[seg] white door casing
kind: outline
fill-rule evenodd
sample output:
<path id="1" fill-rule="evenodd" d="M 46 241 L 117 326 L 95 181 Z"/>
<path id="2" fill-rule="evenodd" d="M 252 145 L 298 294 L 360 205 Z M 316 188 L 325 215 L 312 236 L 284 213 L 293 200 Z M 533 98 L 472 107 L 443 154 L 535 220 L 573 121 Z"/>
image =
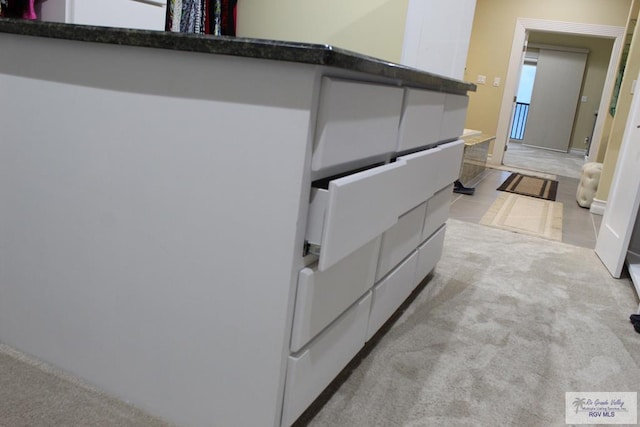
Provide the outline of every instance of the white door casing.
<path id="1" fill-rule="evenodd" d="M 603 90 L 603 98 L 608 100 L 613 90 L 618 62 L 622 50 L 625 34 L 625 27 L 566 22 L 526 18 L 518 18 L 516 22 L 508 71 L 506 76 L 503 96 L 498 121 L 494 146 L 489 163 L 501 166 L 505 147 L 508 140 L 513 106 L 513 99 L 517 92 L 521 63 L 521 57 L 527 31 L 541 31 L 600 37 L 614 39 L 611 57 Z M 599 109 L 594 131 L 593 142 L 590 147 L 589 161 L 594 161 L 603 131 L 604 121 L 608 107 L 608 102 L 601 102 Z"/>
<path id="2" fill-rule="evenodd" d="M 596 244 L 595 251 L 611 274 L 616 278 L 620 277 L 636 219 L 640 202 L 640 176 L 637 172 L 638 163 L 640 159 L 640 131 L 640 101 L 638 97 L 634 96 L 624 133 L 606 209 L 603 218 Z"/>

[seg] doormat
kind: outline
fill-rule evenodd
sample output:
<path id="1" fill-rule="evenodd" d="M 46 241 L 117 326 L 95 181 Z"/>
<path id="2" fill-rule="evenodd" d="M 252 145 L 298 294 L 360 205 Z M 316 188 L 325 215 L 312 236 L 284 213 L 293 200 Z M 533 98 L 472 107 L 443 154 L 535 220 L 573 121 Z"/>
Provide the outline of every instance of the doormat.
<path id="1" fill-rule="evenodd" d="M 562 241 L 563 203 L 512 194 L 502 193 L 481 219 L 480 224 L 524 234 L 531 235 L 557 241 Z"/>
<path id="2" fill-rule="evenodd" d="M 518 194 L 526 196 L 539 198 L 547 200 L 555 201 L 558 187 L 558 181 L 554 180 L 520 174 L 521 173 L 512 173 L 502 184 L 497 190 Z"/>

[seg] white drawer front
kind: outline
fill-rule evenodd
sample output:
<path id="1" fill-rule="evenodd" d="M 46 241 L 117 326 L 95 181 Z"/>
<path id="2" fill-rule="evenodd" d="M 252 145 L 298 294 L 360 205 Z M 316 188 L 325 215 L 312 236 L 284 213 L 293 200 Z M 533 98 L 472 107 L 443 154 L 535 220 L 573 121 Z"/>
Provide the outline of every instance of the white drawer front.
<path id="1" fill-rule="evenodd" d="M 397 151 L 399 152 L 424 146 L 438 142 L 441 140 L 440 136 L 441 124 L 444 112 L 444 107 L 446 94 L 438 92 L 414 89 L 405 89 L 405 95 L 403 109 L 400 126 Z"/>
<path id="2" fill-rule="evenodd" d="M 343 81 L 325 77 L 322 82 L 312 161 L 312 170 L 316 171 L 334 166 L 394 152 L 397 142 L 397 135 L 403 99 L 403 89 L 395 87 Z"/>
<path id="3" fill-rule="evenodd" d="M 309 243 L 320 247 L 318 270 L 324 271 L 342 259 L 396 224 L 400 215 L 423 203 L 432 197 L 434 193 L 458 179 L 462 158 L 464 143 L 460 140 L 398 158 L 395 162 L 360 172 L 330 181 L 327 189 L 316 188 L 312 189 L 306 239 Z"/>
<path id="4" fill-rule="evenodd" d="M 464 95 L 446 94 L 446 97 L 443 116 L 440 133 L 440 140 L 448 140 L 458 138 L 463 134 L 467 111 L 468 101 L 468 96 Z"/>
<path id="5" fill-rule="evenodd" d="M 397 223 L 383 234 L 375 281 L 379 280 L 390 271 L 412 252 L 415 250 L 422 241 L 421 234 L 427 207 L 427 203 L 423 203 L 400 217 Z"/>
<path id="6" fill-rule="evenodd" d="M 380 235 L 396 223 L 403 210 L 399 203 L 401 186 L 403 177 L 402 172 L 405 162 L 398 161 L 331 181 L 327 190 L 321 189 L 313 189 L 306 237 L 308 242 L 320 246 L 318 269 L 324 271 L 357 249 Z"/>
<path id="7" fill-rule="evenodd" d="M 442 252 L 444 242 L 446 226 L 443 226 L 424 243 L 420 247 L 418 253 L 418 262 L 416 274 L 416 286 L 430 273 L 440 259 Z"/>
<path id="8" fill-rule="evenodd" d="M 459 178 L 462 163 L 462 159 L 464 148 L 464 142 L 461 140 L 460 140 L 438 146 L 439 151 L 437 155 L 437 166 L 433 175 L 436 188 L 434 192 L 439 190 L 452 183 Z"/>
<path id="9" fill-rule="evenodd" d="M 367 331 L 367 341 L 372 337 L 411 293 L 416 288 L 416 271 L 418 255 L 417 250 L 377 285 L 373 289 L 373 298 Z"/>
<path id="10" fill-rule="evenodd" d="M 403 173 L 401 204 L 405 212 L 410 209 L 415 207 L 429 199 L 439 188 L 440 178 L 436 175 L 445 168 L 441 165 L 443 154 L 440 147 L 436 148 L 425 150 L 408 155 L 402 156 L 397 159 L 406 163 Z"/>
<path id="11" fill-rule="evenodd" d="M 377 238 L 349 255 L 326 271 L 319 271 L 316 265 L 302 269 L 299 274 L 296 298 L 291 344 L 291 352 L 297 352 L 373 286 L 381 238 Z"/>
<path id="12" fill-rule="evenodd" d="M 364 345 L 371 300 L 370 292 L 317 338 L 309 347 L 297 356 L 289 356 L 288 360 L 283 411 L 283 425 L 287 426 L 291 425 L 335 377 L 342 370 Z"/>
<path id="13" fill-rule="evenodd" d="M 425 240 L 438 229 L 441 225 L 445 223 L 448 218 L 450 209 L 452 190 L 453 186 L 449 185 L 434 195 L 427 203 L 427 207 L 424 224 L 422 231 L 422 236 L 421 241 Z"/>

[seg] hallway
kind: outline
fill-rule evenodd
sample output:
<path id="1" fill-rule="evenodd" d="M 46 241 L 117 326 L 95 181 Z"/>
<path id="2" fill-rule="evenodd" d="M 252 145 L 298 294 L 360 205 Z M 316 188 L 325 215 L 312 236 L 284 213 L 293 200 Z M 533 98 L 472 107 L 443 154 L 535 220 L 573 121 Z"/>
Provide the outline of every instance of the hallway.
<path id="1" fill-rule="evenodd" d="M 578 178 L 559 176 L 555 177 L 559 183 L 556 201 L 563 203 L 563 215 L 562 242 L 591 249 L 595 247 L 597 235 L 601 222 L 602 216 L 591 214 L 589 209 L 580 207 L 576 201 L 576 191 L 579 182 Z M 475 193 L 471 196 L 453 193 L 450 211 L 450 218 L 478 224 L 485 213 L 502 192 L 496 190 L 505 179 L 511 174 L 507 170 L 487 169 L 480 181 L 475 187 Z"/>
<path id="2" fill-rule="evenodd" d="M 581 175 L 581 168 L 585 161 L 583 155 L 570 152 L 566 153 L 525 146 L 520 143 L 510 142 L 507 147 L 507 151 L 504 153 L 503 164 L 506 168 L 513 167 L 517 168 L 542 172 L 566 177 L 577 178 L 579 179 Z"/>

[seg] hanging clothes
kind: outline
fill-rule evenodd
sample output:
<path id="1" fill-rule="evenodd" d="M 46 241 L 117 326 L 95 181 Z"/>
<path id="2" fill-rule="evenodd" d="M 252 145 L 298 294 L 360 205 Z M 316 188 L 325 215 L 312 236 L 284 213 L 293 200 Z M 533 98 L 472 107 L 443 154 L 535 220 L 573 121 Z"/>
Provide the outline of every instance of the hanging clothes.
<path id="1" fill-rule="evenodd" d="M 236 10 L 237 0 L 168 0 L 165 27 L 167 31 L 188 33 L 235 36 L 236 20 Z"/>
<path id="2" fill-rule="evenodd" d="M 221 34 L 225 35 L 236 36 L 236 20 L 237 0 L 221 0 Z"/>
<path id="3" fill-rule="evenodd" d="M 35 20 L 37 17 L 35 10 L 34 3 L 35 0 L 0 0 L 0 16 L 4 17 L 15 18 L 20 18 L 32 20 Z"/>

